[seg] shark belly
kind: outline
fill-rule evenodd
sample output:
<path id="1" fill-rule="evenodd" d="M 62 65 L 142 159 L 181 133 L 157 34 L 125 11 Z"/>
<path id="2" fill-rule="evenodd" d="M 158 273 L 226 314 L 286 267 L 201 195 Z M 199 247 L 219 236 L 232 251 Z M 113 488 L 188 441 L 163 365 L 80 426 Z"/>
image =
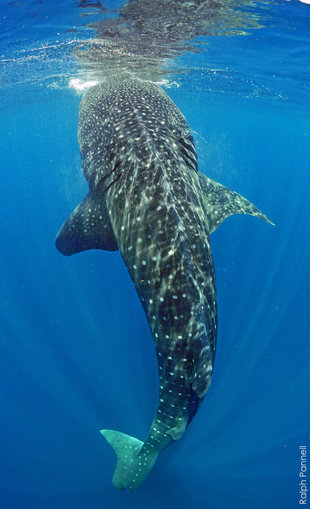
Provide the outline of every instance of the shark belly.
<path id="1" fill-rule="evenodd" d="M 209 235 L 227 216 L 237 213 L 248 213 L 269 221 L 255 206 L 239 195 L 199 173 L 193 140 L 183 115 L 163 91 L 155 85 L 135 80 L 111 80 L 95 87 L 85 95 L 80 106 L 79 127 L 79 141 L 85 175 L 89 183 L 90 192 L 71 215 L 58 234 L 56 241 L 57 248 L 66 255 L 94 248 L 114 250 L 119 249 L 144 308 L 154 340 L 159 370 L 159 399 L 156 414 L 145 442 L 113 430 L 101 430 L 102 434 L 114 448 L 118 459 L 112 483 L 119 489 L 135 489 L 144 481 L 155 462 L 158 452 L 180 438 L 197 411 L 209 387 L 214 363 L 217 331 L 217 307 L 214 269 Z"/>

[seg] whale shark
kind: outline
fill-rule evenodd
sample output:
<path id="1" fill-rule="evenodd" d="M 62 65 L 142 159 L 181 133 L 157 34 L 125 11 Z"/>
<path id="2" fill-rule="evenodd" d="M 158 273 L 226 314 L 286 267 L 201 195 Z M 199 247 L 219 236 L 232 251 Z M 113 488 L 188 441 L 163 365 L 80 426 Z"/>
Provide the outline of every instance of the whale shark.
<path id="1" fill-rule="evenodd" d="M 185 430 L 195 415 L 209 388 L 214 364 L 217 338 L 217 303 L 214 267 L 209 235 L 229 216 L 235 214 L 249 214 L 272 223 L 258 208 L 239 194 L 218 183 L 199 172 L 193 137 L 183 114 L 159 85 L 138 79 L 122 77 L 109 79 L 89 89 L 81 100 L 79 112 L 78 137 L 84 173 L 89 185 L 89 192 L 71 214 L 58 233 L 55 246 L 64 255 L 68 256 L 90 249 L 119 250 L 138 294 L 147 318 L 155 345 L 159 375 L 159 393 L 157 410 L 146 439 L 142 441 L 119 431 L 104 429 L 100 432 L 116 452 L 117 461 L 112 483 L 117 489 L 136 490 L 149 474 L 160 451 L 181 438 Z"/>

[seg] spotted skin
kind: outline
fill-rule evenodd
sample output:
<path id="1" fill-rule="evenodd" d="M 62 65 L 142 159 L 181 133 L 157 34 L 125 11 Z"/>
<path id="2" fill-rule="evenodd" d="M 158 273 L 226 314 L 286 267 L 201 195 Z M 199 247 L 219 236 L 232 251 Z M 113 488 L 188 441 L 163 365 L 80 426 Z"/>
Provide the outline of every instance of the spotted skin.
<path id="1" fill-rule="evenodd" d="M 154 339 L 159 371 L 159 402 L 154 420 L 144 443 L 113 430 L 102 430 L 102 433 L 115 449 L 118 461 L 113 480 L 116 487 L 134 489 L 142 483 L 152 467 L 159 451 L 181 437 L 186 427 L 197 411 L 210 385 L 215 356 L 217 332 L 217 306 L 214 269 L 209 235 L 228 215 L 236 213 L 249 213 L 268 220 L 256 207 L 242 197 L 199 173 L 193 139 L 184 116 L 162 89 L 153 84 L 133 79 L 113 79 L 90 89 L 83 98 L 80 106 L 78 134 L 84 172 L 89 184 L 89 194 L 71 215 L 58 234 L 56 246 L 65 255 L 93 248 L 114 250 L 119 249 L 143 306 Z"/>

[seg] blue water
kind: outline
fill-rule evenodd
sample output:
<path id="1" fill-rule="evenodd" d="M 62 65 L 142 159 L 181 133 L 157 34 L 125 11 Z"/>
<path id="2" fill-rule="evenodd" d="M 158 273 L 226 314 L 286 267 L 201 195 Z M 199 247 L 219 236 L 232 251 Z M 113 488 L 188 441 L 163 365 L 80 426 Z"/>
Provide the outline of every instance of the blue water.
<path id="1" fill-rule="evenodd" d="M 310 433 L 309 259 L 310 77 L 310 6 L 294 1 L 281 1 L 259 8 L 262 28 L 248 32 L 248 36 L 211 36 L 201 53 L 180 55 L 174 65 L 187 72 L 170 76 L 164 88 L 185 115 L 194 135 L 201 172 L 248 197 L 276 223 L 275 228 L 247 215 L 230 218 L 211 236 L 217 279 L 219 314 L 219 333 L 214 376 L 205 401 L 181 440 L 162 452 L 149 478 L 136 493 L 118 492 L 111 484 L 115 455 L 99 433 L 100 428 L 114 428 L 145 439 L 157 405 L 157 365 L 147 321 L 119 253 L 89 251 L 66 259 L 53 246 L 56 233 L 71 211 L 88 191 L 81 167 L 77 139 L 77 116 L 81 95 L 68 86 L 71 78 L 81 77 L 81 65 L 70 52 L 76 41 L 93 37 L 76 2 L 66 0 L 56 8 L 52 2 L 1 2 L 0 9 L 1 30 L 0 57 L 1 250 L 0 367 L 0 508 L 5 509 L 87 509 L 112 508 L 182 509 L 293 508 L 299 506 L 300 445 L 309 445 Z M 97 19 L 101 12 L 90 8 L 88 18 Z M 112 1 L 106 4 L 110 8 L 122 5 Z M 66 31 L 76 25 L 77 32 Z"/>

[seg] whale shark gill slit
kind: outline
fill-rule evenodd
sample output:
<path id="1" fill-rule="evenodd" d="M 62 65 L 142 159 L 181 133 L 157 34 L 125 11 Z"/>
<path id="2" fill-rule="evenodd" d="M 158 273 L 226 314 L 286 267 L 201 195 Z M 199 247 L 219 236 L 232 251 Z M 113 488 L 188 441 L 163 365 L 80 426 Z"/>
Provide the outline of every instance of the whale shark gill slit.
<path id="1" fill-rule="evenodd" d="M 122 174 L 121 171 L 114 180 L 104 189 L 103 189 L 102 193 L 104 194 L 111 186 L 119 180 Z"/>
<path id="2" fill-rule="evenodd" d="M 122 161 L 118 160 L 117 160 L 112 170 L 100 178 L 97 184 L 96 185 L 96 190 L 97 194 L 104 194 L 114 183 L 118 181 L 122 174 L 122 172 L 119 172 L 117 176 L 105 187 L 103 186 L 105 185 L 108 178 L 109 177 L 114 174 L 119 167 Z M 112 161 L 114 157 L 114 154 L 112 154 L 112 158 L 110 155 L 110 161 Z"/>
<path id="3" fill-rule="evenodd" d="M 196 155 L 194 147 L 189 143 L 188 143 L 181 137 L 179 140 L 179 141 L 183 146 L 183 147 L 192 152 L 195 158 L 196 156 Z M 194 142 L 192 137 L 189 137 L 189 141 L 193 144 Z"/>
<path id="4" fill-rule="evenodd" d="M 193 171 L 197 171 L 197 162 L 194 158 L 189 155 L 187 151 L 183 148 L 181 148 L 180 151 L 185 157 L 184 156 L 185 161 L 189 168 L 195 170 Z"/>

